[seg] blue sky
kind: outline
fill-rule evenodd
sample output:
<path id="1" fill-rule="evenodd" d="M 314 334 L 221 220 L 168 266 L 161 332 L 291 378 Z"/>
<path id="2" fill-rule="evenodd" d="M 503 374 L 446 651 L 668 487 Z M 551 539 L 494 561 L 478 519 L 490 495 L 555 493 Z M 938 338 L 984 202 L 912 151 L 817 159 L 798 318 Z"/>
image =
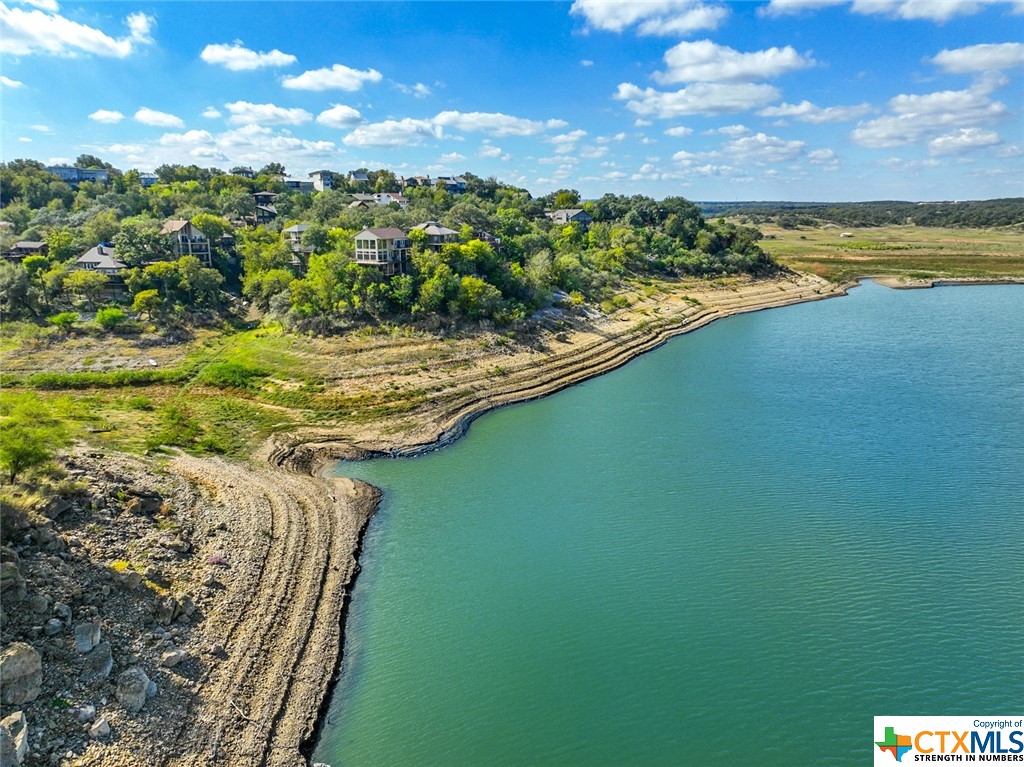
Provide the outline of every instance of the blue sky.
<path id="1" fill-rule="evenodd" d="M 592 198 L 608 191 L 709 200 L 976 199 L 1024 195 L 1024 0 L 770 0 L 729 4 L 693 0 L 537 2 L 256 2 L 68 2 L 30 0 L 2 3 L 2 148 L 5 161 L 24 156 L 55 163 L 89 151 L 122 168 L 152 169 L 165 161 L 225 168 L 279 161 L 295 176 L 322 168 L 388 167 L 401 175 L 471 172 L 520 184 L 537 194 L 569 186 Z"/>

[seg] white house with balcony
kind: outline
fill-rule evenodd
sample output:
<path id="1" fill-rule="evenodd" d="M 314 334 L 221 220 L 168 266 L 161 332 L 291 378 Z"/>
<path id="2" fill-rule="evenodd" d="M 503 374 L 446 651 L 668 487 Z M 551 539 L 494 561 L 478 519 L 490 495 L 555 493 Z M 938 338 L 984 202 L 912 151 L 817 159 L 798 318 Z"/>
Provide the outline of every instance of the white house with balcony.
<path id="1" fill-rule="evenodd" d="M 190 221 L 182 219 L 169 219 L 163 226 L 160 233 L 171 238 L 173 254 L 178 258 L 191 255 L 196 257 L 207 267 L 211 266 L 212 260 L 210 241 L 201 230 L 194 226 Z"/>
<path id="2" fill-rule="evenodd" d="M 367 228 L 355 236 L 355 262 L 360 265 L 377 268 L 386 276 L 404 273 L 409 262 L 410 242 L 407 234 L 400 229 L 393 227 L 386 228 Z"/>

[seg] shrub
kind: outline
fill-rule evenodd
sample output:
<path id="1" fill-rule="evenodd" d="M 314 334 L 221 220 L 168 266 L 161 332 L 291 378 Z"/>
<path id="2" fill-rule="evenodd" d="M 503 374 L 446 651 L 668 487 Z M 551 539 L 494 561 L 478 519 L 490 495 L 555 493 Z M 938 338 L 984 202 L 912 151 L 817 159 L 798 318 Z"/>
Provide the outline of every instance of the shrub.
<path id="1" fill-rule="evenodd" d="M 115 307 L 108 307 L 97 310 L 96 321 L 100 326 L 106 330 L 111 330 L 125 321 L 128 317 L 121 308 Z"/>
<path id="2" fill-rule="evenodd" d="M 74 312 L 61 312 L 47 318 L 47 322 L 65 332 L 66 332 L 78 321 L 79 317 L 78 313 Z"/>
<path id="3" fill-rule="evenodd" d="M 267 376 L 267 372 L 262 369 L 236 362 L 225 361 L 208 364 L 197 377 L 197 381 L 221 388 L 234 388 L 243 389 L 248 388 L 255 382 Z"/>

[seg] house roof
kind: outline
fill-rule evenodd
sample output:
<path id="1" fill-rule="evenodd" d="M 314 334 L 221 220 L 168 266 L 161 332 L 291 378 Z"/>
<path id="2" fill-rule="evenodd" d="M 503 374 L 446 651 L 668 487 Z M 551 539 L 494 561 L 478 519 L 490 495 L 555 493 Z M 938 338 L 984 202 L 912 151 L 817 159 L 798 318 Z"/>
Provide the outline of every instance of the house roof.
<path id="1" fill-rule="evenodd" d="M 363 172 L 358 172 L 354 171 L 350 173 L 350 177 L 354 180 L 361 181 L 368 181 L 369 179 L 367 173 Z"/>
<path id="2" fill-rule="evenodd" d="M 360 201 L 375 201 L 376 197 L 372 194 L 362 193 L 353 193 L 352 196 L 355 200 Z"/>
<path id="3" fill-rule="evenodd" d="M 127 268 L 127 265 L 113 257 L 114 251 L 113 246 L 97 245 L 78 258 L 75 263 L 80 265 L 89 264 L 94 264 L 94 269 L 122 269 Z"/>
<path id="4" fill-rule="evenodd" d="M 318 175 L 333 175 L 333 171 L 325 170 L 317 170 L 319 171 L 314 171 L 307 174 L 311 177 Z"/>
<path id="5" fill-rule="evenodd" d="M 310 228 L 311 224 L 296 224 L 281 230 L 284 232 L 290 232 L 301 233 L 305 231 Z"/>
<path id="6" fill-rule="evenodd" d="M 44 247 L 47 243 L 36 241 L 19 241 L 14 244 L 14 248 L 25 249 L 38 249 Z"/>
<path id="7" fill-rule="evenodd" d="M 402 230 L 395 227 L 388 227 L 384 228 L 367 228 L 355 236 L 357 238 L 370 234 L 380 239 L 405 239 L 408 235 Z"/>
<path id="8" fill-rule="evenodd" d="M 413 229 L 423 230 L 426 234 L 434 236 L 440 236 L 456 235 L 460 234 L 456 231 L 443 226 L 434 221 L 428 221 L 414 226 Z"/>
<path id="9" fill-rule="evenodd" d="M 366 208 L 370 206 L 370 201 L 366 200 L 355 200 L 348 205 L 349 208 Z"/>
<path id="10" fill-rule="evenodd" d="M 261 191 L 253 193 L 252 197 L 264 197 L 268 196 L 273 198 L 277 196 L 277 194 L 272 192 L 266 191 Z"/>
<path id="11" fill-rule="evenodd" d="M 164 223 L 160 233 L 163 234 L 172 234 L 178 232 L 190 223 L 188 220 L 180 219 L 170 219 Z"/>

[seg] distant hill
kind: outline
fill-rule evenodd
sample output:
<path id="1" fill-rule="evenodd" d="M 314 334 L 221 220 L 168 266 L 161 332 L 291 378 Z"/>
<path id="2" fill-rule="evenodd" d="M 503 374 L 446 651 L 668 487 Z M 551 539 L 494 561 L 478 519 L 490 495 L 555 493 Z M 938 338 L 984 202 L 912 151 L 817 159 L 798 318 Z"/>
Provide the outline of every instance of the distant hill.
<path id="1" fill-rule="evenodd" d="M 830 223 L 844 227 L 863 227 L 893 225 L 910 225 L 959 228 L 979 228 L 1024 225 L 1024 198 L 1003 198 L 982 201 L 911 202 L 907 201 L 882 201 L 847 203 L 770 201 L 715 202 L 707 201 L 695 203 L 707 218 L 740 216 L 755 224 L 771 221 L 787 228 L 802 226 L 818 226 Z"/>

